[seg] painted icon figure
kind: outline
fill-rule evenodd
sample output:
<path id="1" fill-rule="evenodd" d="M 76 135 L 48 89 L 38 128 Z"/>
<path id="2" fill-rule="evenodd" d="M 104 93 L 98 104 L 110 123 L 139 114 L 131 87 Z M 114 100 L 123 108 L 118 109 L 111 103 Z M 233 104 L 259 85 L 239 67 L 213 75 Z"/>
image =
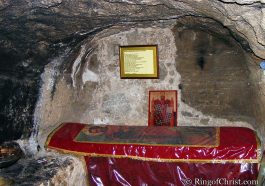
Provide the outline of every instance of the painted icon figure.
<path id="1" fill-rule="evenodd" d="M 165 98 L 166 97 L 162 95 L 159 99 L 152 100 L 154 107 L 153 105 L 154 121 L 154 125 L 157 126 L 169 126 L 173 125 L 174 120 L 173 119 L 173 109 L 174 105 L 172 97 L 170 100 Z"/>

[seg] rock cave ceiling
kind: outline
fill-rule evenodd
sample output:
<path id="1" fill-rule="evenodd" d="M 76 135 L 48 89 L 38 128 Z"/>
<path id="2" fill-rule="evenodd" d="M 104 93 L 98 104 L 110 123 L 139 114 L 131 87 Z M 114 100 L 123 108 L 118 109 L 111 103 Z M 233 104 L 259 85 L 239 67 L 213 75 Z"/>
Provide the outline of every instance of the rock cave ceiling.
<path id="1" fill-rule="evenodd" d="M 1 0 L 0 5 L 1 22 L 0 27 L 1 34 L 0 39 L 2 51 L 6 53 L 11 52 L 15 57 L 25 60 L 24 63 L 31 63 L 34 57 L 39 58 L 43 64 L 49 55 L 49 49 L 61 46 L 62 43 L 68 44 L 77 42 L 88 36 L 105 28 L 117 25 L 127 25 L 132 27 L 136 24 L 147 24 L 151 25 L 158 21 L 164 21 L 177 19 L 184 16 L 209 17 L 221 23 L 239 36 L 246 40 L 255 54 L 260 57 L 265 58 L 264 48 L 265 46 L 265 6 L 264 1 L 244 0 L 187 0 L 183 1 L 161 0 L 76 0 L 78 1 L 66 0 Z"/>
<path id="2" fill-rule="evenodd" d="M 252 51 L 256 56 L 265 59 L 265 0 L 0 0 L 0 90 L 2 93 L 0 96 L 0 119 L 1 123 L 11 123 L 0 127 L 0 132 L 7 131 L 12 131 L 7 135 L 13 138 L 19 138 L 23 133 L 26 138 L 32 130 L 32 115 L 37 97 L 38 87 L 38 81 L 45 65 L 49 63 L 50 59 L 68 47 L 73 48 L 79 45 L 82 41 L 107 28 L 112 27 L 154 27 L 158 24 L 162 24 L 166 22 L 173 22 L 186 16 L 200 18 L 199 26 L 222 34 L 224 34 L 219 32 L 217 27 L 212 26 L 208 21 L 204 22 L 202 18 L 210 18 L 224 25 L 246 50 Z M 3 138 L 0 142 L 7 139 Z"/>

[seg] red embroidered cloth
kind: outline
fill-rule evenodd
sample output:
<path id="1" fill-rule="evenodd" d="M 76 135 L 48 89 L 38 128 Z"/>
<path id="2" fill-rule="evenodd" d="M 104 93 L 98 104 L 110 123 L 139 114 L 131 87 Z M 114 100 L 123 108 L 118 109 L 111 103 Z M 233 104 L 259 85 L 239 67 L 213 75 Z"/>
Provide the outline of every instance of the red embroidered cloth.
<path id="1" fill-rule="evenodd" d="M 101 125 L 99 126 L 76 123 L 64 123 L 50 135 L 46 147 L 61 150 L 67 152 L 85 155 L 116 157 L 128 157 L 138 159 L 148 159 L 158 161 L 176 161 L 189 160 L 209 162 L 213 160 L 217 161 L 228 161 L 232 162 L 245 161 L 253 163 L 258 163 L 260 159 L 259 152 L 258 142 L 254 131 L 248 128 L 234 127 L 222 127 L 218 128 L 214 127 L 161 127 L 129 126 Z"/>
<path id="2" fill-rule="evenodd" d="M 89 185 L 131 185 L 135 186 L 146 185 L 175 185 L 179 186 L 198 185 L 255 185 L 258 173 L 258 164 L 260 161 L 260 151 L 259 142 L 254 131 L 250 129 L 238 127 L 157 127 L 131 126 L 89 125 L 75 123 L 64 123 L 51 134 L 47 140 L 47 148 L 54 149 L 67 153 L 84 155 L 87 167 Z"/>

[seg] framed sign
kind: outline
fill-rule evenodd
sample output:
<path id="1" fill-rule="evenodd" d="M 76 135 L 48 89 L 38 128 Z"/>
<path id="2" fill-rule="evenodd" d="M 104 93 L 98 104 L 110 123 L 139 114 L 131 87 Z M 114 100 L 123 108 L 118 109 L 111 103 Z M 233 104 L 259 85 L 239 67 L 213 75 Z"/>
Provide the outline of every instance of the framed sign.
<path id="1" fill-rule="evenodd" d="M 149 97 L 148 122 L 148 126 L 168 126 L 172 127 L 177 126 L 177 91 L 175 90 L 160 90 L 156 91 L 149 91 Z"/>
<path id="2" fill-rule="evenodd" d="M 159 74 L 158 73 L 158 52 L 157 45 L 143 45 L 141 46 L 120 46 L 120 77 L 123 78 L 158 78 Z"/>

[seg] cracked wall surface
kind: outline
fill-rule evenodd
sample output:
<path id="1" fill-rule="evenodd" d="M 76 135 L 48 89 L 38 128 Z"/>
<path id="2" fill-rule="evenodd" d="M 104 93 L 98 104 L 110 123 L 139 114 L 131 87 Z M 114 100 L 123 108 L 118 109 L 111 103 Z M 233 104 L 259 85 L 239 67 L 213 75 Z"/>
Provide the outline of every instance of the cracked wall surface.
<path id="1" fill-rule="evenodd" d="M 191 100 L 182 101 L 188 97 L 183 95 L 179 85 L 188 86 L 187 82 L 183 81 L 180 71 L 179 64 L 182 63 L 187 65 L 191 64 L 182 57 L 184 56 L 178 55 L 178 51 L 183 51 L 182 47 L 184 43 L 191 43 L 183 40 L 182 46 L 175 38 L 176 33 L 172 27 L 170 28 L 163 27 L 145 28 L 132 28 L 117 32 L 115 28 L 107 30 L 99 34 L 91 40 L 83 43 L 80 47 L 72 62 L 63 73 L 58 78 L 52 91 L 50 82 L 44 80 L 42 90 L 42 96 L 39 102 L 39 107 L 35 114 L 39 117 L 40 130 L 39 139 L 40 144 L 43 144 L 48 133 L 56 126 L 62 122 L 76 122 L 98 124 L 139 125 L 146 126 L 148 117 L 148 90 L 178 90 L 178 125 L 199 126 L 242 126 L 253 128 L 253 123 L 247 121 L 239 117 L 233 120 L 225 118 L 221 114 L 212 115 L 212 112 L 206 111 L 200 108 L 199 104 L 187 104 Z M 158 44 L 159 55 L 160 79 L 120 79 L 119 58 L 119 46 L 130 45 L 135 45 L 138 44 Z M 52 65 L 47 65 L 43 77 L 48 78 L 53 78 L 52 74 L 56 68 Z M 193 58 L 197 51 L 190 50 L 189 56 Z M 192 64 L 193 69 L 197 67 L 197 64 Z M 220 52 L 227 49 L 219 48 Z M 228 115 L 231 110 L 227 110 L 226 114 Z M 235 82 L 241 81 L 235 78 Z M 200 91 L 197 87 L 194 91 Z M 238 107 L 243 106 L 240 103 Z M 191 96 L 193 92 L 189 92 Z M 207 101 L 207 97 L 203 99 Z M 211 103 L 207 103 L 210 107 Z M 242 53 L 239 53 L 240 58 Z"/>

